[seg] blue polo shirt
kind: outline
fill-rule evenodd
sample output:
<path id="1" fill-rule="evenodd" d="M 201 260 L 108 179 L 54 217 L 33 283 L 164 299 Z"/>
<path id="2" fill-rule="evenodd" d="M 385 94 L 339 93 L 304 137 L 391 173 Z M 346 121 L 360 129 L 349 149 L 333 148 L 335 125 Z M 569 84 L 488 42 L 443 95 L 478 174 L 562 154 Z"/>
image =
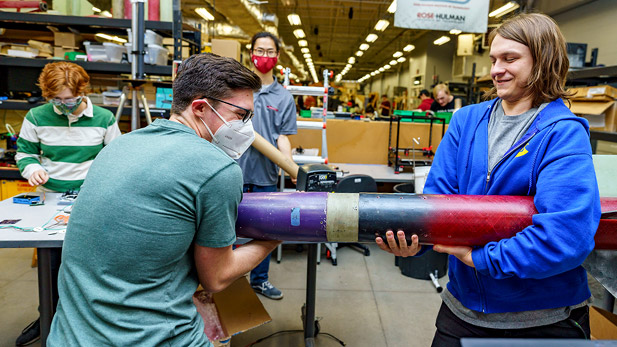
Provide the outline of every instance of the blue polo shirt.
<path id="1" fill-rule="evenodd" d="M 277 148 L 277 141 L 280 135 L 292 135 L 297 133 L 296 114 L 296 107 L 292 94 L 275 80 L 272 84 L 263 86 L 259 92 L 254 93 L 254 116 L 252 121 L 254 129 L 258 133 Z M 243 172 L 244 184 L 251 184 L 263 186 L 277 185 L 278 175 L 278 166 L 254 148 L 250 147 L 242 156 L 238 162 Z"/>

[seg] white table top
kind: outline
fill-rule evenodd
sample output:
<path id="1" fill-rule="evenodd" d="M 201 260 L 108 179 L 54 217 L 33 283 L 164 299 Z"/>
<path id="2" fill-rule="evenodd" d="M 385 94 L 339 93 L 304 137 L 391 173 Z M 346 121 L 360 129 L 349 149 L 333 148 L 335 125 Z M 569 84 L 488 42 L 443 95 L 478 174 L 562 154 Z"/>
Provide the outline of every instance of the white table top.
<path id="1" fill-rule="evenodd" d="M 414 174 L 410 172 L 403 172 L 395 175 L 393 168 L 386 165 L 374 164 L 359 164 L 337 163 L 329 163 L 328 165 L 332 167 L 338 168 L 337 177 L 340 178 L 348 175 L 359 174 L 364 174 L 370 176 L 378 182 L 390 182 L 403 183 L 412 182 L 414 179 Z M 341 174 L 340 169 L 344 172 Z"/>
<path id="2" fill-rule="evenodd" d="M 0 248 L 14 248 L 37 247 L 45 248 L 54 247 L 61 247 L 64 239 L 66 227 L 57 226 L 53 218 L 60 214 L 66 214 L 62 211 L 68 206 L 58 204 L 60 193 L 46 193 L 45 204 L 40 206 L 31 206 L 23 204 L 14 204 L 12 198 L 0 201 L 0 221 L 21 219 L 20 221 L 12 225 L 29 230 L 36 228 L 41 228 L 41 231 L 27 231 L 11 228 L 6 228 L 8 224 L 0 224 Z"/>

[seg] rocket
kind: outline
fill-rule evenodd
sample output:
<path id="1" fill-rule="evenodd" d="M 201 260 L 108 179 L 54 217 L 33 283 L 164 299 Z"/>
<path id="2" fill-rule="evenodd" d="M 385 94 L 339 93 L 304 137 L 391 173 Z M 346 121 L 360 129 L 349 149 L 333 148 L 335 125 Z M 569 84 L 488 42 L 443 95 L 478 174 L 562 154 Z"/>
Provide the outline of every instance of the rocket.
<path id="1" fill-rule="evenodd" d="M 365 193 L 284 192 L 280 193 L 257 193 L 245 194 L 238 208 L 238 218 L 236 224 L 236 232 L 239 237 L 258 239 L 309 242 L 373 242 L 377 236 L 385 237 L 385 232 L 389 229 L 394 231 L 403 230 L 408 241 L 413 234 L 417 235 L 421 244 L 436 244 L 480 246 L 490 242 L 512 237 L 532 223 L 533 214 L 537 214 L 532 197 L 520 196 L 480 195 L 429 195 Z M 617 198 L 601 198 L 602 216 L 595 237 L 596 249 L 617 249 Z"/>

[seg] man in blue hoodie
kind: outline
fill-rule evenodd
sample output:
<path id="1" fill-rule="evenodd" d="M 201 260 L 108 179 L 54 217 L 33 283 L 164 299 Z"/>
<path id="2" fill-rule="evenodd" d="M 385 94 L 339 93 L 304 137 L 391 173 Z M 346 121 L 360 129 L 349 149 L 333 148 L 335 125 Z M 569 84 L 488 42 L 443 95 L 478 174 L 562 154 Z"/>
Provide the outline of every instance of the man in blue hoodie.
<path id="1" fill-rule="evenodd" d="M 491 76 L 495 86 L 490 93 L 496 99 L 463 108 L 456 113 L 438 149 L 424 189 L 425 194 L 502 195 L 533 196 L 538 213 L 533 216 L 533 223 L 512 237 L 478 247 L 434 245 L 433 250 L 450 254 L 449 277 L 450 281 L 442 295 L 443 303 L 438 315 L 433 346 L 460 346 L 460 337 L 516 338 L 590 338 L 588 305 L 591 295 L 588 287 L 586 273 L 581 264 L 594 247 L 594 237 L 600 218 L 599 194 L 592 161 L 587 121 L 572 114 L 563 102 L 569 95 L 564 86 L 569 65 L 563 36 L 553 19 L 541 14 L 522 14 L 506 21 L 490 35 Z M 415 235 L 408 247 L 403 232 L 397 232 L 398 246 L 392 231 L 388 231 L 385 243 L 381 238 L 376 240 L 382 249 L 400 256 L 416 255 L 421 249 Z"/>

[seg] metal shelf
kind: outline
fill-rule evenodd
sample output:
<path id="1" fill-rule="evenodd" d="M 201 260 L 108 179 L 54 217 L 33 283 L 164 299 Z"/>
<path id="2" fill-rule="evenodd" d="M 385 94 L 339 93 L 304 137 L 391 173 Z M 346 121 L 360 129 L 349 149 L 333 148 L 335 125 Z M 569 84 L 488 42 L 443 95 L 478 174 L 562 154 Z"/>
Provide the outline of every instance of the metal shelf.
<path id="1" fill-rule="evenodd" d="M 33 25 L 41 26 L 43 30 L 48 31 L 46 27 L 48 25 L 69 26 L 82 27 L 84 32 L 95 32 L 102 28 L 108 28 L 112 29 L 117 28 L 131 28 L 131 19 L 125 19 L 90 17 L 27 13 L 7 12 L 0 12 L 0 22 L 3 22 L 2 26 L 5 28 L 18 29 L 34 30 Z M 172 22 L 154 21 L 145 21 L 145 28 L 160 31 L 165 31 L 171 33 L 172 29 Z M 29 24 L 26 29 L 23 24 Z M 86 28 L 92 28 L 90 31 Z"/>
<path id="2" fill-rule="evenodd" d="M 617 81 L 617 66 L 606 66 L 604 67 L 598 67 L 588 68 L 577 70 L 573 70 L 569 71 L 567 77 L 568 85 L 579 84 L 589 84 L 593 85 L 601 83 L 609 83 Z"/>
<path id="3" fill-rule="evenodd" d="M 70 61 L 81 66 L 88 72 L 94 72 L 114 74 L 122 73 L 129 74 L 131 73 L 131 65 L 129 64 L 102 62 Z M 50 59 L 25 58 L 0 56 L 0 66 L 11 66 L 18 67 L 41 68 L 50 63 L 64 60 Z M 144 65 L 144 72 L 149 75 L 156 75 L 171 76 L 172 72 L 172 67 L 167 65 Z"/>

